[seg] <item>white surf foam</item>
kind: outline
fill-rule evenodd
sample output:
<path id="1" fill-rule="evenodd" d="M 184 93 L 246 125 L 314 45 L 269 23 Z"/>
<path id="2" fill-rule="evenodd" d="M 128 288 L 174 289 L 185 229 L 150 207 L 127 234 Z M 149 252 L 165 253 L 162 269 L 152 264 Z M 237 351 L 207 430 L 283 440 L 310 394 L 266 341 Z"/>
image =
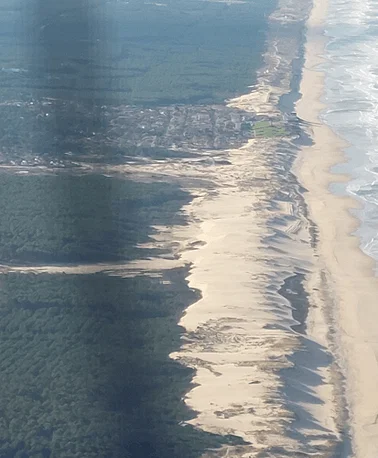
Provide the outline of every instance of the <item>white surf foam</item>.
<path id="1" fill-rule="evenodd" d="M 321 118 L 351 144 L 347 152 L 350 162 L 342 168 L 354 178 L 345 188 L 345 192 L 355 196 L 364 203 L 364 208 L 358 214 L 362 224 L 358 232 L 361 239 L 361 247 L 378 262 L 378 92 L 378 0 L 330 0 L 330 8 L 326 28 L 326 34 L 330 41 L 326 48 L 327 62 L 324 66 L 326 74 L 326 88 L 325 101 L 328 107 Z"/>

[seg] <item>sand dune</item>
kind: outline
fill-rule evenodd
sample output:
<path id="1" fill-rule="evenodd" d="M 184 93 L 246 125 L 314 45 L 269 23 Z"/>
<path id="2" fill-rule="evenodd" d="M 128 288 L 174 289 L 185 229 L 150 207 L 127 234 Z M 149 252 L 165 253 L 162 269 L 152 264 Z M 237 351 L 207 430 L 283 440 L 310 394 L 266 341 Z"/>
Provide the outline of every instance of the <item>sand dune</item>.
<path id="1" fill-rule="evenodd" d="M 251 140 L 244 148 L 223 152 L 231 165 L 204 171 L 196 169 L 198 177 L 203 173 L 214 185 L 208 194 L 203 193 L 185 208 L 189 220 L 197 223 L 186 230 L 188 238 L 202 242 L 197 250 L 181 250 L 181 259 L 192 266 L 188 285 L 201 291 L 203 297 L 189 308 L 180 323 L 186 330 L 181 350 L 171 356 L 196 369 L 195 386 L 187 395 L 186 403 L 198 413 L 191 423 L 204 430 L 222 434 L 234 434 L 243 438 L 248 445 L 237 447 L 227 447 L 208 456 L 256 457 L 261 455 L 274 457 L 301 454 L 322 457 L 333 456 L 342 440 L 343 399 L 336 387 L 340 385 L 340 374 L 336 365 L 331 363 L 329 329 L 330 321 L 323 306 L 318 307 L 312 292 L 318 288 L 314 234 L 314 228 L 308 216 L 298 185 L 288 172 L 281 173 L 298 151 L 290 139 Z M 290 89 L 283 80 L 279 86 L 272 85 L 262 69 L 260 83 L 252 93 L 230 101 L 231 106 L 276 115 L 278 98 Z M 292 330 L 299 323 L 293 317 L 293 307 L 282 291 L 285 282 L 296 275 L 305 277 L 305 292 L 286 290 L 299 297 L 306 312 L 306 338 Z M 275 40 L 267 56 L 267 67 L 281 72 L 280 60 L 274 57 L 279 51 Z M 182 235 L 181 229 L 172 235 L 173 239 Z M 281 65 L 288 65 L 283 58 Z"/>

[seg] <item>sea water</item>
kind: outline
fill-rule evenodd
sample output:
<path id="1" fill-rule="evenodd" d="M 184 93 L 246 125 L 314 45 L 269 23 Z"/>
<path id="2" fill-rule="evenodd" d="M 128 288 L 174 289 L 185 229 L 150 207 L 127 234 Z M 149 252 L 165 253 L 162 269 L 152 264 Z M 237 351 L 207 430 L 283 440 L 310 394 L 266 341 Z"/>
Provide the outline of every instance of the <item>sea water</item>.
<path id="1" fill-rule="evenodd" d="M 323 67 L 326 75 L 326 84 L 325 101 L 327 108 L 322 115 L 322 119 L 338 134 L 351 144 L 346 151 L 348 161 L 345 165 L 338 167 L 337 171 L 349 173 L 351 179 L 342 190 L 354 196 L 363 203 L 363 208 L 356 213 L 362 223 L 357 233 L 361 240 L 361 248 L 378 262 L 378 0 L 330 0 L 326 28 L 326 35 L 329 40 L 325 51 L 327 62 Z"/>

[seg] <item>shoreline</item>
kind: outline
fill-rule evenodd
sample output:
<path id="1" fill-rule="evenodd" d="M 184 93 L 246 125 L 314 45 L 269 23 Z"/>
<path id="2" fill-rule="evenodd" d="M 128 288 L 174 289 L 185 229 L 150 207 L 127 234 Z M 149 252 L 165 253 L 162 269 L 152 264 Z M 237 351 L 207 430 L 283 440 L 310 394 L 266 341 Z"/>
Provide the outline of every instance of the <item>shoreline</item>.
<path id="1" fill-rule="evenodd" d="M 351 215 L 351 210 L 361 206 L 353 197 L 333 195 L 329 189 L 331 183 L 349 181 L 349 175 L 334 174 L 330 171 L 332 167 L 347 160 L 344 150 L 348 144 L 336 135 L 327 125 L 319 121 L 320 114 L 325 107 L 321 100 L 324 93 L 324 73 L 315 68 L 325 59 L 322 57 L 327 40 L 324 34 L 324 27 L 327 11 L 328 0 L 314 0 L 314 6 L 307 24 L 307 38 L 304 67 L 300 89 L 302 97 L 296 104 L 296 111 L 299 117 L 311 123 L 313 146 L 303 146 L 293 169 L 300 182 L 308 190 L 304 194 L 311 218 L 316 224 L 319 235 L 316 260 L 311 282 L 322 289 L 322 293 L 313 293 L 313 302 L 327 314 L 330 314 L 334 325 L 333 336 L 336 358 L 346 377 L 346 394 L 350 416 L 353 448 L 356 457 L 375 458 L 378 454 L 378 367 L 377 363 L 378 347 L 378 333 L 375 328 L 378 316 L 376 308 L 376 299 L 378 295 L 378 280 L 374 275 L 375 261 L 361 250 L 359 237 L 353 234 L 360 225 L 358 218 Z M 329 307 L 333 302 L 335 306 L 334 311 Z M 323 283 L 319 281 L 323 275 Z"/>

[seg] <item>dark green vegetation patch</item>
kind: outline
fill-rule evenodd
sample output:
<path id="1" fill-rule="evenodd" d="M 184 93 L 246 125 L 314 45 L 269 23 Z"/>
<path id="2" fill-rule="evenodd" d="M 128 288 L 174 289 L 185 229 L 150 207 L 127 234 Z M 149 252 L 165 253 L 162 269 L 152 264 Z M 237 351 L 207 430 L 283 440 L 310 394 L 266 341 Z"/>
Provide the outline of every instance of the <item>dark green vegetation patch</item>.
<path id="1" fill-rule="evenodd" d="M 177 269 L 166 274 L 164 285 L 160 280 L 141 277 L 126 279 L 98 274 L 85 276 L 8 274 L 0 276 L 0 382 L 2 393 L 0 397 L 0 457 L 5 458 L 37 457 L 67 458 L 198 458 L 205 448 L 216 447 L 223 443 L 238 440 L 231 437 L 218 437 L 179 424 L 192 416 L 181 400 L 190 387 L 192 371 L 171 360 L 168 355 L 179 347 L 180 327 L 176 324 L 182 312 L 197 296 L 186 284 L 187 271 Z"/>
<path id="2" fill-rule="evenodd" d="M 184 224 L 184 219 L 178 212 L 184 204 L 190 201 L 190 196 L 175 185 L 164 183 L 141 183 L 97 175 L 76 176 L 64 175 L 21 176 L 5 174 L 0 174 L 0 262 L 30 263 L 95 262 L 124 260 L 161 254 L 157 249 L 138 249 L 136 245 L 150 241 L 149 236 L 153 231 L 150 225 Z"/>
<path id="3" fill-rule="evenodd" d="M 15 1 L 4 4 L 0 25 L 2 32 L 0 86 L 5 100 L 17 91 L 37 97 L 44 96 L 96 99 L 100 103 L 118 102 L 135 104 L 214 103 L 247 91 L 249 85 L 253 84 L 256 70 L 261 64 L 268 16 L 276 4 L 276 0 L 249 0 L 235 4 L 197 0 L 166 0 L 159 2 L 127 1 L 88 2 L 68 0 L 61 2 L 53 2 L 46 0 Z M 26 34 L 18 27 L 21 22 L 29 26 Z M 18 34 L 16 41 L 14 35 L 16 30 Z"/>

